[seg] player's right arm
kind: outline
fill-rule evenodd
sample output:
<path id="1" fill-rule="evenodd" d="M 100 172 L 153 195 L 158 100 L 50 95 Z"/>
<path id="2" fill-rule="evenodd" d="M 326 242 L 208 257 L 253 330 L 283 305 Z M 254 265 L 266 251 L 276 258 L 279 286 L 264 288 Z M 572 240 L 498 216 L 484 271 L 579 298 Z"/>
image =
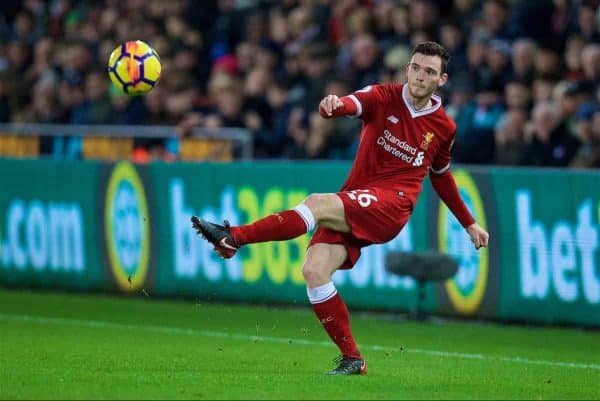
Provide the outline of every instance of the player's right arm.
<path id="1" fill-rule="evenodd" d="M 341 116 L 350 116 L 359 117 L 365 121 L 369 120 L 382 103 L 389 101 L 390 96 L 384 85 L 369 85 L 349 95 L 341 97 L 331 94 L 322 99 L 319 105 L 319 113 L 324 118 L 329 118 Z"/>
<path id="2" fill-rule="evenodd" d="M 323 98 L 319 105 L 319 111 L 320 115 L 324 118 L 328 118 L 342 116 L 356 116 L 358 109 L 355 103 L 347 96 L 341 98 L 335 95 L 331 94 Z"/>

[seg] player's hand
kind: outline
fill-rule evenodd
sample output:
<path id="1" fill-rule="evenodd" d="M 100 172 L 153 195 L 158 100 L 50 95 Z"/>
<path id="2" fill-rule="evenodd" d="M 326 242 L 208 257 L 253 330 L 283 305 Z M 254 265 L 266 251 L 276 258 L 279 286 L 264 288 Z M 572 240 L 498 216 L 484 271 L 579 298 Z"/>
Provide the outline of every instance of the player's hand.
<path id="1" fill-rule="evenodd" d="M 476 249 L 483 247 L 487 247 L 488 245 L 489 236 L 488 232 L 481 227 L 476 223 L 474 223 L 468 227 L 467 226 L 467 231 L 470 236 L 473 243 Z"/>
<path id="2" fill-rule="evenodd" d="M 344 106 L 343 102 L 339 98 L 338 96 L 330 94 L 323 98 L 319 105 L 319 109 L 323 111 L 326 116 L 332 116 L 333 111 L 338 109 Z M 323 113 L 320 114 L 323 115 Z"/>

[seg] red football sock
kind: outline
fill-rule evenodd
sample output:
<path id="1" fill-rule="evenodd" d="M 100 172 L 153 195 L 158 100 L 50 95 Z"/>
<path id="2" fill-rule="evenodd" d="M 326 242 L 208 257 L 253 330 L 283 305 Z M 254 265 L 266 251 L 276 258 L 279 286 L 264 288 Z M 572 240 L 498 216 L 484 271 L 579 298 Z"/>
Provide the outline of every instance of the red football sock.
<path id="1" fill-rule="evenodd" d="M 313 309 L 327 333 L 336 344 L 344 356 L 355 357 L 361 357 L 361 355 L 351 333 L 349 314 L 348 310 L 340 295 L 336 294 L 335 296 L 321 303 L 312 304 Z"/>
<path id="2" fill-rule="evenodd" d="M 231 233 L 237 245 L 240 246 L 247 244 L 270 241 L 278 241 L 292 239 L 304 234 L 308 231 L 307 225 L 304 220 L 296 210 L 286 210 L 281 212 L 267 216 L 250 224 L 241 226 L 231 227 Z"/>

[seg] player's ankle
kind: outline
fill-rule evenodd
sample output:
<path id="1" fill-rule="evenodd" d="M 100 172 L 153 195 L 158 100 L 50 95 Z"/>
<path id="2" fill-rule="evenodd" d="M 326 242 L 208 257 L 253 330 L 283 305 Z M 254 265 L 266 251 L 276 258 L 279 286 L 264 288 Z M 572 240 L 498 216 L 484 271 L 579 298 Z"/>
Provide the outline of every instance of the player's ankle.
<path id="1" fill-rule="evenodd" d="M 352 351 L 347 353 L 343 353 L 343 356 L 349 358 L 356 359 L 360 359 L 362 360 L 363 358 L 360 352 L 358 350 L 356 351 Z"/>
<path id="2" fill-rule="evenodd" d="M 243 237 L 240 232 L 240 230 L 239 226 L 235 226 L 230 228 L 230 238 L 233 246 L 237 247 L 235 248 L 240 248 L 244 243 L 242 239 Z"/>

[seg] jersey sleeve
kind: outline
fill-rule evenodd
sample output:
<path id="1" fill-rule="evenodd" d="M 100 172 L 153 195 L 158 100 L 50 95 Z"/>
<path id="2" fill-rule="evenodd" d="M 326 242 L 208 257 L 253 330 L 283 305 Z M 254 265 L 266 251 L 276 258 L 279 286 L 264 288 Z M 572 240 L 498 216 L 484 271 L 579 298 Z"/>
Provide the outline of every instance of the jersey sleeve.
<path id="1" fill-rule="evenodd" d="M 343 106 L 333 110 L 331 115 L 328 115 L 323 107 L 322 108 L 320 104 L 318 110 L 321 117 L 328 119 L 333 117 L 346 116 L 356 116 L 358 110 L 356 105 L 353 100 L 351 100 L 347 95 L 339 99 L 342 102 Z"/>
<path id="2" fill-rule="evenodd" d="M 356 91 L 349 95 L 347 97 L 355 103 L 357 110 L 355 117 L 359 117 L 365 120 L 369 120 L 373 115 L 375 110 L 382 104 L 389 100 L 389 96 L 384 86 L 382 85 L 368 85 L 361 89 Z"/>
<path id="3" fill-rule="evenodd" d="M 462 199 L 455 181 L 450 171 L 447 170 L 440 174 L 436 174 L 430 175 L 430 180 L 434 190 L 455 216 L 463 227 L 466 228 L 476 222 Z"/>
<path id="4" fill-rule="evenodd" d="M 442 174 L 447 171 L 450 167 L 451 155 L 451 150 L 454 143 L 455 137 L 456 128 L 454 124 L 452 133 L 446 141 L 442 143 L 431 165 L 431 172 L 435 174 Z"/>

